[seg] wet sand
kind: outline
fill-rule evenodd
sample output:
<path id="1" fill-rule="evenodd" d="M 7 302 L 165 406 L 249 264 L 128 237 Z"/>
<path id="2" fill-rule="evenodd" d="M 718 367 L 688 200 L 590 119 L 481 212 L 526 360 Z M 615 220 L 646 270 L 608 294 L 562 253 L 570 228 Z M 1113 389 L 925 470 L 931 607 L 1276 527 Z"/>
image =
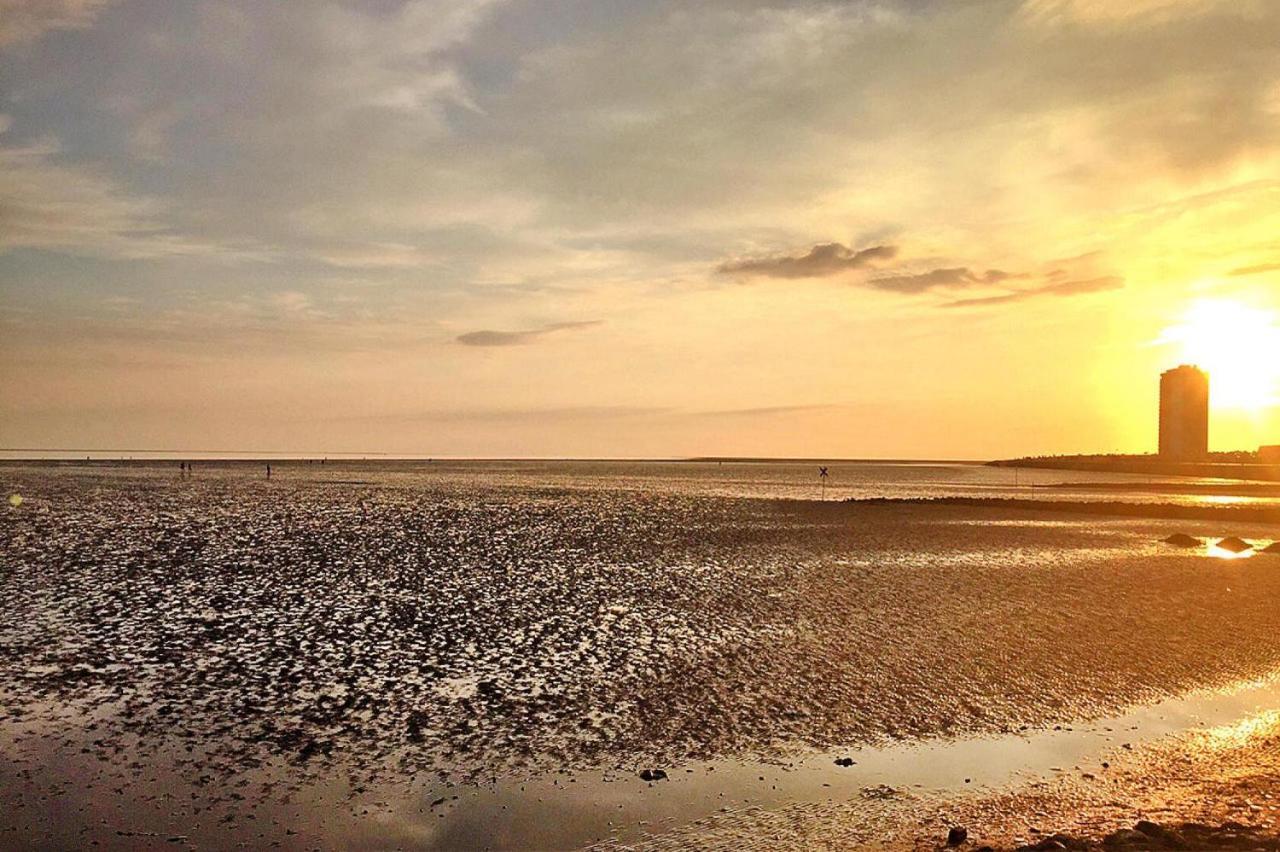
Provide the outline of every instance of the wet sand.
<path id="1" fill-rule="evenodd" d="M 319 477 L 287 468 L 269 483 L 240 468 L 202 470 L 194 480 L 127 466 L 115 472 L 29 467 L 0 470 L 6 490 L 26 499 L 0 516 L 0 711 L 0 844 L 137 848 L 153 845 L 329 847 L 553 846 L 685 832 L 727 792 L 741 831 L 752 832 L 741 805 L 783 815 L 803 797 L 795 780 L 841 751 L 1024 735 L 1103 718 L 1186 691 L 1264 675 L 1280 665 L 1280 556 L 1222 559 L 1160 543 L 1171 531 L 1269 542 L 1276 529 L 1257 523 L 1106 518 L 968 505 L 815 503 L 612 489 L 377 476 L 365 469 Z M 898 796 L 862 784 L 841 790 L 866 816 Z M 732 767 L 765 777 L 748 793 Z M 663 768 L 667 780 L 640 781 L 646 768 Z M 617 803 L 618 821 L 598 819 Z"/>

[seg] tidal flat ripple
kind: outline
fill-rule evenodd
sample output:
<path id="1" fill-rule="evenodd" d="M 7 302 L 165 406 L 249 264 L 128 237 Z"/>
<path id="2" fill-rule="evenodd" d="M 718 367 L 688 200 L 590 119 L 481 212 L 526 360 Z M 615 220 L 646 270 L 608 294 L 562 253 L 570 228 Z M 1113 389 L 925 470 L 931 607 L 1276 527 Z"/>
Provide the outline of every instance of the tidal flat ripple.
<path id="1" fill-rule="evenodd" d="M 0 726 L 57 732 L 60 725 L 91 725 L 85 748 L 104 761 L 176 752 L 189 781 L 205 780 L 211 802 L 246 796 L 227 781 L 248 778 L 266 761 L 288 761 L 300 777 L 322 778 L 337 765 L 354 790 L 399 773 L 461 783 L 571 769 L 667 767 L 702 758 L 781 758 L 802 749 L 1002 731 L 1092 716 L 1186 688 L 1261 674 L 1280 662 L 1280 558 L 1225 563 L 1162 546 L 1169 522 L 1086 518 L 942 506 L 887 506 L 752 499 L 593 485 L 547 488 L 533 478 L 488 485 L 475 479 L 381 474 L 374 464 L 324 474 L 282 464 L 270 482 L 233 467 L 200 469 L 194 478 L 126 466 L 109 473 L 35 467 L 5 469 L 5 488 L 25 499 L 0 515 Z M 1223 528 L 1192 523 L 1178 527 L 1205 536 Z"/>

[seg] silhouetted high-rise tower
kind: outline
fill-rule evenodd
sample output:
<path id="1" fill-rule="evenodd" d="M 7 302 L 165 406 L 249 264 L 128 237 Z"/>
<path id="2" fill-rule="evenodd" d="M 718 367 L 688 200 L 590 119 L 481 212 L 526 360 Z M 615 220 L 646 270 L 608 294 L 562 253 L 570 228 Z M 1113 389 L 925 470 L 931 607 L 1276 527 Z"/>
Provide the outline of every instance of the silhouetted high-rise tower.
<path id="1" fill-rule="evenodd" d="M 1160 389 L 1159 451 L 1161 457 L 1180 460 L 1198 460 L 1208 455 L 1208 428 L 1209 376 L 1195 366 L 1183 365 L 1161 374 Z"/>

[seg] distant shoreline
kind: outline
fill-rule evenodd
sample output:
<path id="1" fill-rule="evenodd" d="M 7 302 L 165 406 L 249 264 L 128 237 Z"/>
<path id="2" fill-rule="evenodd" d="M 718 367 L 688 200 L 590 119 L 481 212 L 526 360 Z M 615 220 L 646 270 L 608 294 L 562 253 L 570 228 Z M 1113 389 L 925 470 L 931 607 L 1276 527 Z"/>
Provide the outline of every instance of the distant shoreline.
<path id="1" fill-rule="evenodd" d="M 980 497 L 924 497 L 920 498 L 852 498 L 841 502 L 846 504 L 900 506 L 906 505 L 945 506 L 1011 510 L 1028 512 L 1088 514 L 1134 518 L 1236 522 L 1280 523 L 1280 507 L 1253 505 L 1214 506 L 1165 503 L 1138 503 L 1114 501 L 1066 501 L 1039 499 Z"/>
<path id="2" fill-rule="evenodd" d="M 174 461 L 200 459 L 223 462 L 272 460 L 305 462 L 326 459 L 331 462 L 352 461 L 412 461 L 454 463 L 465 462 L 555 463 L 622 463 L 691 464 L 730 463 L 737 464 L 903 464 L 984 465 L 993 463 L 983 459 L 891 458 L 680 456 L 663 457 L 487 456 L 459 456 L 373 452 L 328 452 L 304 453 L 293 451 L 151 450 L 127 449 L 56 449 L 0 448 L 0 462 L 102 462 L 106 463 Z"/>
<path id="3" fill-rule="evenodd" d="M 1255 454 L 1229 453 L 1202 462 L 1174 461 L 1153 456 L 1123 455 L 1093 455 L 1021 458 L 986 462 L 989 466 L 1002 467 L 1081 471 L 1166 476 L 1185 476 L 1240 480 L 1280 481 L 1280 465 L 1259 462 Z"/>

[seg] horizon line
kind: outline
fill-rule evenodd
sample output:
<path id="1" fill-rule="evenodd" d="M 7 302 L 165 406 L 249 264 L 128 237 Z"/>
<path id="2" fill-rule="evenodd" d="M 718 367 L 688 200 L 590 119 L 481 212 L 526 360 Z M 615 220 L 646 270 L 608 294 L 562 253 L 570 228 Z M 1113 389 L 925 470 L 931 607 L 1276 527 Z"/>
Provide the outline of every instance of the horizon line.
<path id="1" fill-rule="evenodd" d="M 433 455 L 426 453 L 402 453 L 386 451 L 328 451 L 318 452 L 262 450 L 149 449 L 131 448 L 68 448 L 0 447 L 0 453 L 66 453 L 107 455 L 134 454 L 178 456 L 185 455 L 224 456 L 226 461 L 249 460 L 255 456 L 273 456 L 288 460 L 308 460 L 337 457 L 350 461 L 375 457 L 382 460 L 429 461 L 633 461 L 670 462 L 923 462 L 948 463 L 983 463 L 991 459 L 979 458 L 807 456 L 692 455 L 648 456 L 579 456 L 535 455 L 523 456 L 501 455 Z M 78 459 L 45 459 L 34 457 L 30 459 L 12 458 L 0 461 L 43 460 L 74 461 Z M 117 461 L 121 459 L 109 458 L 90 460 Z"/>

